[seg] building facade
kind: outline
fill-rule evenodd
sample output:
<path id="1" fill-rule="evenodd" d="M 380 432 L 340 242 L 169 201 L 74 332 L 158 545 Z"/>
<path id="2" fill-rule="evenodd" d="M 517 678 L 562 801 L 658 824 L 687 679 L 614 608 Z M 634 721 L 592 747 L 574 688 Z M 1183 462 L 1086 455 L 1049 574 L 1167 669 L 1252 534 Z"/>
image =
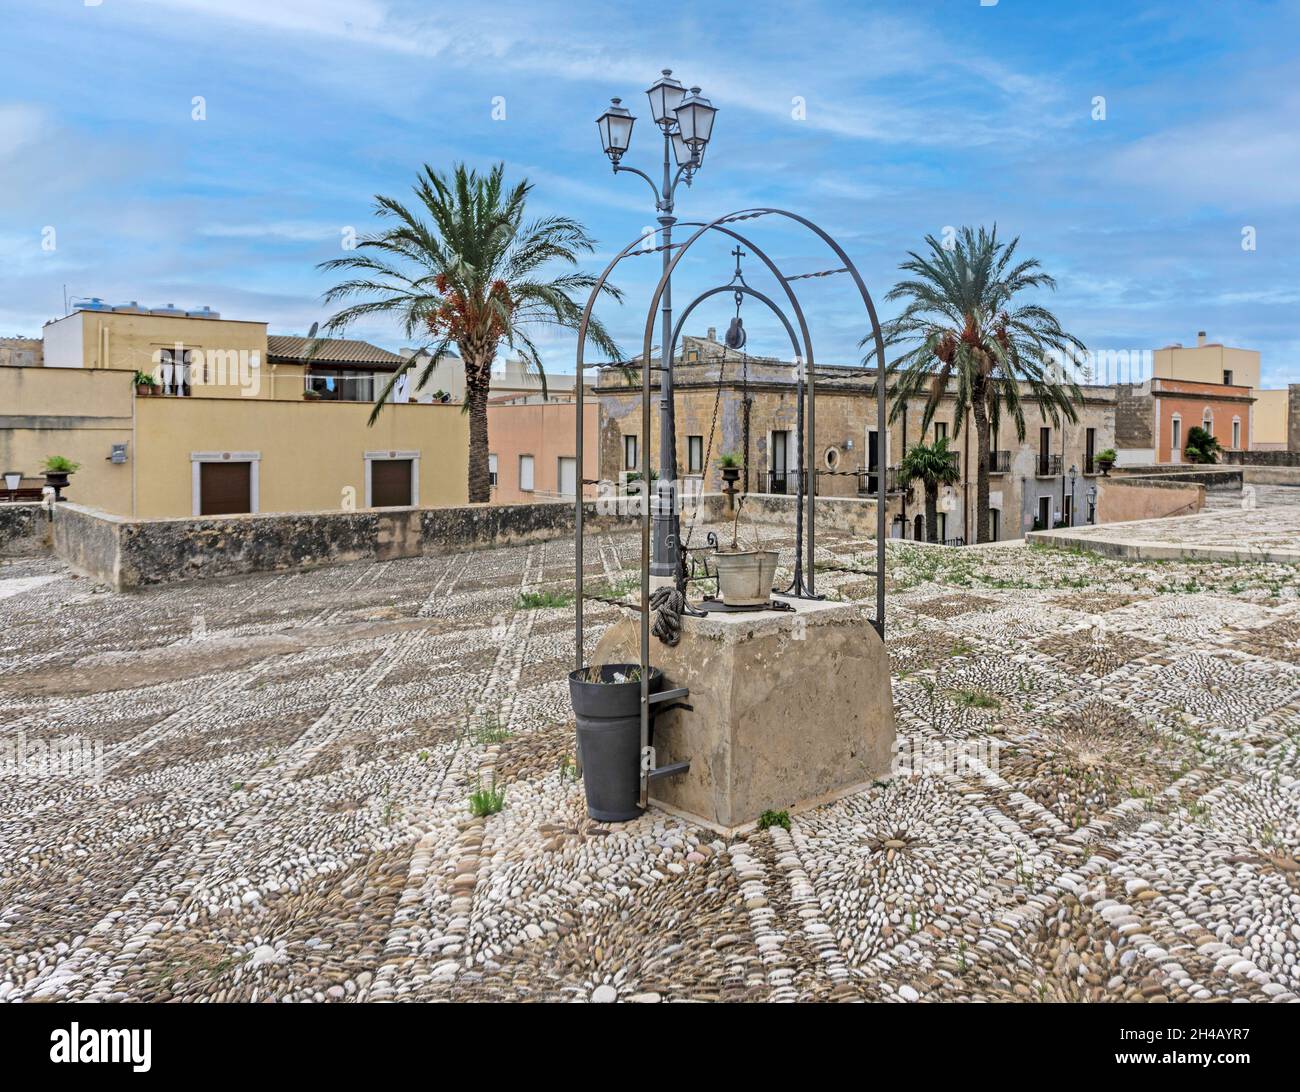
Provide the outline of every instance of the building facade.
<path id="1" fill-rule="evenodd" d="M 924 398 L 907 405 L 879 437 L 873 375 L 854 368 L 817 368 L 815 446 L 812 461 L 819 495 L 876 499 L 883 487 L 892 537 L 927 538 L 922 487 L 903 490 L 897 486 L 897 467 L 910 447 L 947 434 L 956 449 L 960 483 L 942 492 L 935 535 L 941 542 L 974 541 L 977 445 L 972 422 L 955 420 L 955 398 L 945 395 L 923 436 Z M 800 459 L 796 376 L 791 362 L 747 356 L 726 349 L 713 338 L 686 337 L 674 371 L 678 467 L 682 478 L 698 479 L 704 492 L 721 489 L 719 456 L 732 453 L 742 463 L 742 490 L 763 493 L 794 493 Z M 1038 526 L 1089 523 L 1098 453 L 1115 444 L 1115 392 L 1113 387 L 1087 387 L 1077 423 L 1042 421 L 1035 404 L 1026 404 L 1026 435 L 1022 442 L 1009 421 L 1002 421 L 990 445 L 990 536 L 1011 540 Z M 610 482 L 657 466 L 658 416 L 653 412 L 648 448 L 641 434 L 640 376 L 607 368 L 596 389 L 600 410 L 600 479 Z"/>
<path id="2" fill-rule="evenodd" d="M 44 459 L 59 454 L 79 464 L 66 495 L 70 499 L 122 516 L 171 517 L 248 512 L 307 512 L 372 507 L 457 505 L 467 501 L 468 420 L 456 404 L 413 404 L 398 387 L 371 426 L 372 399 L 382 391 L 402 358 L 364 342 L 342 339 L 268 338 L 265 323 L 227 320 L 212 311 L 83 307 L 45 326 L 43 367 L 0 367 L 0 469 L 21 473 L 24 487 L 40 486 Z"/>

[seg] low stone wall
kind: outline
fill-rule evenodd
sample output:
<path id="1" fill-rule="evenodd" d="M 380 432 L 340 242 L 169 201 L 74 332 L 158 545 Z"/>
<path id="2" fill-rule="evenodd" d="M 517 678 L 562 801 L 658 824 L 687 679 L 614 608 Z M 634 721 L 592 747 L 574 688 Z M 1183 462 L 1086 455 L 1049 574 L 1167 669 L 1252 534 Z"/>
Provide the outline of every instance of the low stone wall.
<path id="1" fill-rule="evenodd" d="M 1245 484 L 1252 485 L 1300 486 L 1300 466 L 1291 467 L 1285 466 L 1260 466 L 1246 465 L 1243 470 Z"/>
<path id="2" fill-rule="evenodd" d="M 1300 468 L 1300 451 L 1233 451 L 1225 452 L 1225 461 L 1229 464 L 1251 467 L 1293 467 Z"/>
<path id="3" fill-rule="evenodd" d="M 49 525 L 45 512 L 39 503 L 0 503 L 0 556 L 24 556 L 39 553 L 49 548 Z"/>
<path id="4" fill-rule="evenodd" d="M 1239 467 L 1216 465 L 1163 464 L 1150 466 L 1117 468 L 1112 471 L 1110 476 L 1098 479 L 1099 481 L 1122 480 L 1126 478 L 1157 479 L 1173 482 L 1193 482 L 1201 484 L 1210 489 L 1239 489 L 1243 481 L 1243 470 Z"/>
<path id="5" fill-rule="evenodd" d="M 306 569 L 331 564 L 368 560 L 376 561 L 558 538 L 574 533 L 574 507 L 568 503 L 556 503 L 296 514 L 267 514 L 144 520 L 119 517 L 75 504 L 59 504 L 54 519 L 54 549 L 74 568 L 119 590 L 180 581 L 257 572 Z M 587 504 L 585 522 L 592 532 L 637 525 L 636 514 L 599 514 L 593 501 Z"/>
<path id="6" fill-rule="evenodd" d="M 1167 479 L 1161 476 L 1135 476 L 1131 477 L 1097 478 L 1096 525 L 1161 518 L 1168 516 L 1192 514 L 1201 511 L 1205 502 L 1206 486 L 1202 483 Z"/>
<path id="7" fill-rule="evenodd" d="M 876 503 L 874 499 L 818 496 L 815 503 L 816 526 L 820 529 L 839 531 L 863 537 L 874 537 L 876 532 Z M 742 528 L 746 519 L 762 524 L 794 525 L 797 499 L 795 495 L 751 493 L 745 497 L 740 521 Z M 726 496 L 714 495 L 706 499 L 711 507 L 717 505 L 717 519 L 731 518 L 726 514 Z"/>

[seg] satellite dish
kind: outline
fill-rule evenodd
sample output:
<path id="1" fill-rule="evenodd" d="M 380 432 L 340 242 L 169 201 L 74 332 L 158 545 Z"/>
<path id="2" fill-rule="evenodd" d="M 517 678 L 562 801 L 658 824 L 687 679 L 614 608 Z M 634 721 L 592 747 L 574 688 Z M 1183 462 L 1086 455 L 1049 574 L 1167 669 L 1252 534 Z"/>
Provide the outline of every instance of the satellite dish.
<path id="1" fill-rule="evenodd" d="M 313 322 L 307 335 L 308 339 L 313 339 L 316 337 L 319 325 L 319 322 Z"/>

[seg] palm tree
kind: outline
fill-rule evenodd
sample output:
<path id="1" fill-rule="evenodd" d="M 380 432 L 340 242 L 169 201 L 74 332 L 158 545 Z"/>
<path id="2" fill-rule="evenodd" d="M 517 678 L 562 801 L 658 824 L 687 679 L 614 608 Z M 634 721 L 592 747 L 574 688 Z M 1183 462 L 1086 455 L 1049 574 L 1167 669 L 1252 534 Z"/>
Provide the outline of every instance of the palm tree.
<path id="1" fill-rule="evenodd" d="M 1063 330 L 1054 314 L 1039 305 L 1014 302 L 1023 290 L 1055 288 L 1055 282 L 1034 259 L 1012 262 L 1020 239 L 1000 243 L 995 225 L 993 230 L 962 228 L 949 248 L 931 235 L 926 237 L 927 255 L 911 252 L 899 268 L 912 276 L 899 282 L 884 298 L 906 303 L 900 315 L 882 326 L 886 345 L 904 347 L 900 355 L 886 365 L 886 374 L 895 376 L 890 419 L 896 421 L 911 398 L 924 394 L 926 401 L 921 427 L 928 427 L 951 382 L 955 387 L 953 435 L 958 436 L 968 409 L 977 434 L 976 542 L 986 542 L 989 536 L 989 444 L 1004 412 L 1012 418 L 1020 442 L 1026 433 L 1021 387 L 1025 386 L 1045 422 L 1077 421 L 1076 403 L 1083 399 L 1077 383 L 1067 376 L 1061 362 L 1087 350 L 1081 341 Z"/>
<path id="2" fill-rule="evenodd" d="M 948 437 L 944 436 L 929 445 L 919 444 L 909 449 L 899 465 L 899 484 L 904 488 L 908 488 L 915 482 L 921 482 L 924 492 L 926 530 L 927 542 L 937 542 L 937 503 L 940 486 L 957 485 L 961 476 L 958 468 L 955 449 L 950 449 Z"/>
<path id="3" fill-rule="evenodd" d="M 397 382 L 428 354 L 414 386 L 419 391 L 429 381 L 440 358 L 454 345 L 464 363 L 469 431 L 468 497 L 471 502 L 490 501 L 487 413 L 491 366 L 502 343 L 515 350 L 540 377 L 544 397 L 547 378 L 529 328 L 549 325 L 572 329 L 580 324 L 582 307 L 570 293 L 590 291 L 597 278 L 572 269 L 548 277 L 543 268 L 555 262 L 575 267 L 579 254 L 593 251 L 594 242 L 577 220 L 555 215 L 525 223 L 523 211 L 532 185 L 525 180 L 507 190 L 502 163 L 483 176 L 460 163 L 449 178 L 425 165 L 414 188 L 419 205 L 413 210 L 392 197 L 375 196 L 375 214 L 393 222 L 386 230 L 363 238 L 353 254 L 320 264 L 323 271 L 344 270 L 352 276 L 325 293 L 326 303 L 353 300 L 325 323 L 324 333 L 341 332 L 358 319 L 378 315 L 396 315 L 408 340 L 418 337 L 425 343 L 395 371 L 377 400 L 370 417 L 372 425 Z M 616 359 L 619 351 L 602 324 L 593 318 L 588 333 L 598 349 Z M 603 289 L 618 300 L 622 293 L 608 284 Z"/>
<path id="4" fill-rule="evenodd" d="M 1209 430 L 1199 426 L 1193 426 L 1188 433 L 1184 453 L 1191 462 L 1199 464 L 1208 464 L 1217 462 L 1218 456 L 1222 449 L 1219 441 Z"/>

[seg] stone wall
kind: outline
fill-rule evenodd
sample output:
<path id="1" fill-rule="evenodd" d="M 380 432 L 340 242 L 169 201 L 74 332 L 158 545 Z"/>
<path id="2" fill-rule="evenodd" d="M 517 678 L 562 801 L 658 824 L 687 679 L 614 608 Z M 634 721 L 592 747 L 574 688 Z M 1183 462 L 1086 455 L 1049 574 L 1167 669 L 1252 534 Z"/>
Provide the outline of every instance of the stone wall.
<path id="1" fill-rule="evenodd" d="M 1300 449 L 1288 451 L 1271 450 L 1267 451 L 1233 451 L 1225 452 L 1225 461 L 1231 465 L 1263 467 L 1300 467 Z"/>
<path id="2" fill-rule="evenodd" d="M 874 500 L 868 499 L 818 496 L 815 503 L 816 527 L 820 530 L 835 530 L 865 537 L 874 537 L 876 532 L 877 507 Z M 793 528 L 795 523 L 797 496 L 791 495 L 750 493 L 744 500 L 739 522 L 742 538 L 746 521 L 762 524 L 777 524 Z M 720 496 L 712 503 L 717 506 L 717 519 L 730 519 L 725 508 L 726 498 Z"/>
<path id="3" fill-rule="evenodd" d="M 74 568 L 121 590 L 180 581 L 266 571 L 297 570 L 353 561 L 374 561 L 559 538 L 574 533 L 574 510 L 571 504 L 558 502 L 522 505 L 481 505 L 434 509 L 394 509 L 325 513 L 244 515 L 146 520 L 123 518 L 73 504 L 60 504 L 54 518 L 54 548 Z M 599 515 L 593 502 L 586 505 L 586 525 L 593 532 L 638 524 L 637 515 Z"/>
<path id="4" fill-rule="evenodd" d="M 1142 387 L 1130 384 L 1117 384 L 1116 389 L 1115 422 L 1115 448 L 1153 448 L 1152 419 L 1153 398 L 1149 390 L 1144 392 Z"/>
<path id="5" fill-rule="evenodd" d="M 1244 476 L 1241 468 L 1222 465 L 1161 464 L 1149 466 L 1115 468 L 1107 480 L 1140 479 L 1147 481 L 1154 479 L 1165 481 L 1198 483 L 1210 489 L 1240 489 Z"/>
<path id="6" fill-rule="evenodd" d="M 0 507 L 0 556 L 22 556 L 41 552 L 49 547 L 49 525 L 41 505 L 33 503 L 2 503 Z"/>

